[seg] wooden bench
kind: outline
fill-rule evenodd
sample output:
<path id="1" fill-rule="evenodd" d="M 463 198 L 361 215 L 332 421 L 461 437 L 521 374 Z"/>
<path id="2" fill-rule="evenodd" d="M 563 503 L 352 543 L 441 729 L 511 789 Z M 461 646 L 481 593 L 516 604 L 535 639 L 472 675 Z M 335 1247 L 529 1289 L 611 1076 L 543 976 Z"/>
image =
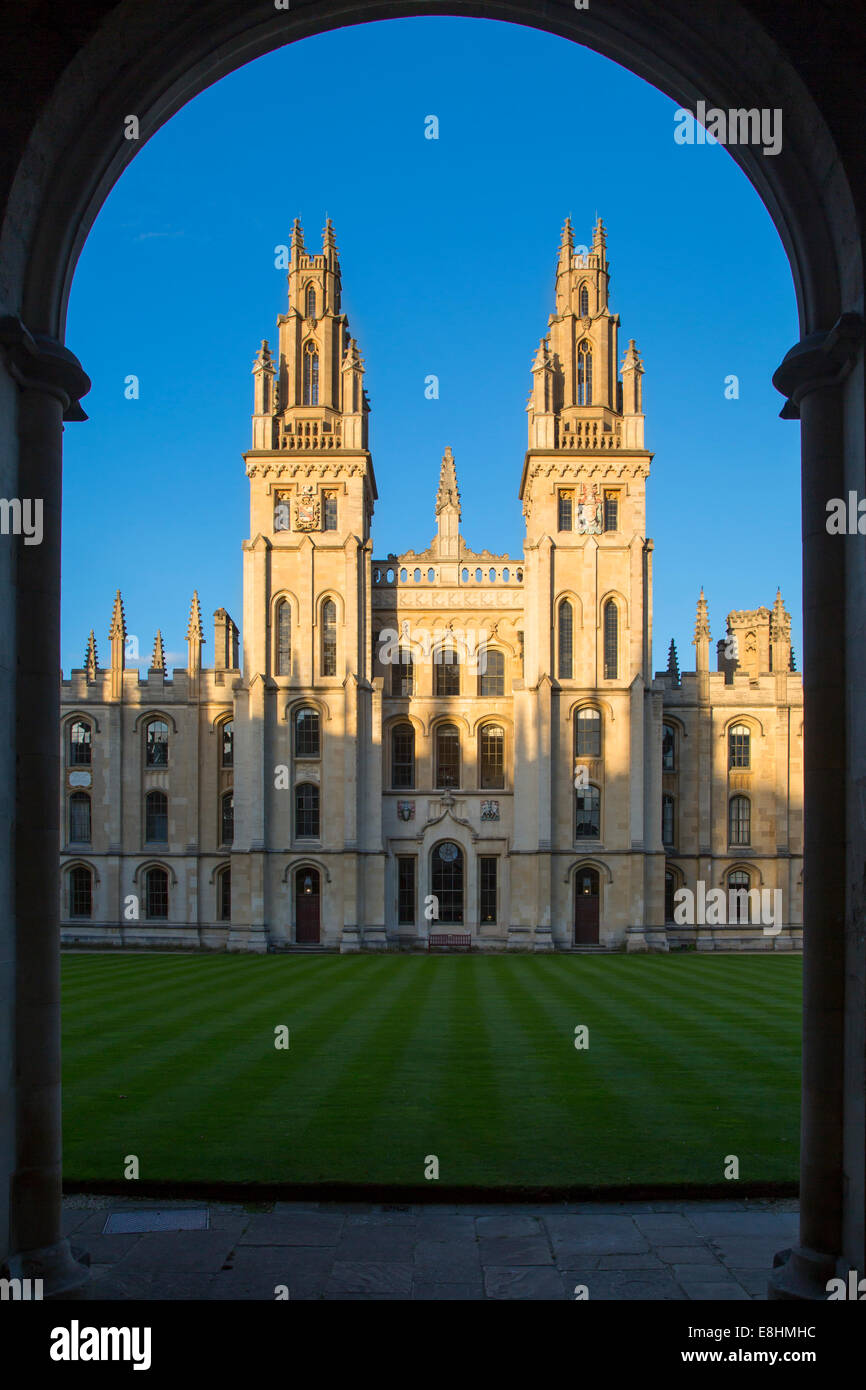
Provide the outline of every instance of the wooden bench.
<path id="1" fill-rule="evenodd" d="M 436 933 L 428 935 L 428 951 L 434 947 L 462 947 L 471 950 L 471 934 L 458 933 Z"/>

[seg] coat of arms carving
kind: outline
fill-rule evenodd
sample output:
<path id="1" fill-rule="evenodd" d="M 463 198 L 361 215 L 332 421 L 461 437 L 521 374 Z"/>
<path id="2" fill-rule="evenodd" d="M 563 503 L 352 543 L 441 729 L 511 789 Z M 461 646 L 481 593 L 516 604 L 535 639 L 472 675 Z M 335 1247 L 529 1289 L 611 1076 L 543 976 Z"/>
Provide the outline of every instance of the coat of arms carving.
<path id="1" fill-rule="evenodd" d="M 603 507 L 600 493 L 597 485 L 591 484 L 588 491 L 585 482 L 581 486 L 577 503 L 575 529 L 579 534 L 601 534 L 603 530 Z"/>
<path id="2" fill-rule="evenodd" d="M 400 819 L 407 822 L 415 819 L 415 801 L 400 800 L 397 805 L 398 813 Z"/>
<path id="3" fill-rule="evenodd" d="M 311 531 L 320 529 L 321 502 L 313 484 L 306 484 L 301 488 L 299 496 L 295 503 L 295 529 L 299 531 Z"/>
<path id="4" fill-rule="evenodd" d="M 484 799 L 481 803 L 481 821 L 498 821 L 500 818 L 500 804 L 499 800 Z"/>

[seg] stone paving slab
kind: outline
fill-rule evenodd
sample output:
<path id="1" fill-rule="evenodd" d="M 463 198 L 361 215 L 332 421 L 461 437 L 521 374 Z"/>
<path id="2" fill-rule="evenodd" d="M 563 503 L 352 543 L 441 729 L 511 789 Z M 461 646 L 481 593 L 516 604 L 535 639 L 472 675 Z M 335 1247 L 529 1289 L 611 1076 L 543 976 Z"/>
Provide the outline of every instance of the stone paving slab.
<path id="1" fill-rule="evenodd" d="M 76 1247 L 91 1254 L 91 1279 L 86 1298 L 120 1300 L 155 1299 L 272 1300 L 279 1285 L 297 1300 L 574 1301 L 576 1285 L 586 1285 L 590 1300 L 764 1300 L 774 1253 L 796 1242 L 797 1220 L 789 1202 L 663 1203 L 664 1210 L 650 1209 L 647 1203 L 509 1204 L 209 1203 L 210 1230 L 103 1235 L 108 1212 L 167 1206 L 167 1202 L 90 1197 L 64 1200 L 64 1221 Z"/>

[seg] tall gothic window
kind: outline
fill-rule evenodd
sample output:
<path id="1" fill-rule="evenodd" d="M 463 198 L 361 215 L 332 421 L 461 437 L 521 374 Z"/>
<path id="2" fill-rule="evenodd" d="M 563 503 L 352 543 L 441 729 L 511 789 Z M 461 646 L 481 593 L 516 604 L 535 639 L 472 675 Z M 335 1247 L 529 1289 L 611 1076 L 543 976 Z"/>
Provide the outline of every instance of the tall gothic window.
<path id="1" fill-rule="evenodd" d="M 599 710 L 592 708 L 583 708 L 576 713 L 576 745 L 575 752 L 577 758 L 601 758 L 601 716 Z"/>
<path id="2" fill-rule="evenodd" d="M 217 890 L 218 920 L 223 921 L 231 921 L 231 870 L 229 866 L 220 870 L 217 876 Z"/>
<path id="3" fill-rule="evenodd" d="M 750 769 L 750 731 L 747 725 L 738 724 L 731 727 L 729 734 L 729 769 Z"/>
<path id="4" fill-rule="evenodd" d="M 221 742 L 221 764 L 223 768 L 229 768 L 233 767 L 233 721 L 227 720 L 220 726 Z"/>
<path id="5" fill-rule="evenodd" d="M 492 923 L 497 921 L 497 873 L 498 859 L 494 856 L 479 856 L 480 893 L 480 922 L 485 923 Z"/>
<path id="6" fill-rule="evenodd" d="M 307 318 L 316 318 L 316 292 L 314 286 L 309 285 L 306 290 L 305 313 Z"/>
<path id="7" fill-rule="evenodd" d="M 486 649 L 482 654 L 482 672 L 480 677 L 479 692 L 482 697 L 497 697 L 504 696 L 505 690 L 505 663 L 504 654 L 497 650 Z"/>
<path id="8" fill-rule="evenodd" d="M 145 801 L 145 841 L 149 843 L 168 843 L 168 797 L 163 791 L 152 791 L 147 794 Z"/>
<path id="9" fill-rule="evenodd" d="M 435 737 L 436 787 L 442 789 L 459 786 L 459 732 L 456 726 L 449 724 L 444 724 L 437 727 Z"/>
<path id="10" fill-rule="evenodd" d="M 614 600 L 608 600 L 604 607 L 604 679 L 616 679 L 618 675 L 618 612 Z"/>
<path id="11" fill-rule="evenodd" d="M 581 287 L 579 299 L 579 313 L 581 317 L 588 317 L 589 313 L 589 296 L 586 284 Z"/>
<path id="12" fill-rule="evenodd" d="M 83 721 L 76 721 L 70 728 L 68 757 L 70 766 L 91 765 L 91 743 L 92 735 L 91 726 Z"/>
<path id="13" fill-rule="evenodd" d="M 619 500 L 617 492 L 605 492 L 604 497 L 604 528 L 605 532 L 616 532 L 618 529 L 618 508 Z"/>
<path id="14" fill-rule="evenodd" d="M 304 353 L 303 370 L 303 405 L 308 406 L 315 406 L 319 404 L 319 356 L 314 344 L 310 340 L 306 345 Z"/>
<path id="15" fill-rule="evenodd" d="M 322 605 L 322 636 L 321 671 L 323 676 L 337 676 L 337 622 L 336 603 L 330 599 L 326 599 Z"/>
<path id="16" fill-rule="evenodd" d="M 592 355 L 590 344 L 585 340 L 579 344 L 577 366 L 577 405 L 582 406 L 592 405 Z"/>
<path id="17" fill-rule="evenodd" d="M 435 684 L 435 696 L 458 696 L 460 692 L 460 679 L 459 652 L 451 645 L 444 645 L 437 648 L 434 654 Z"/>
<path id="18" fill-rule="evenodd" d="M 222 795 L 220 803 L 220 844 L 231 844 L 234 838 L 233 827 L 233 791 L 228 791 Z"/>
<path id="19" fill-rule="evenodd" d="M 147 725 L 146 736 L 146 767 L 165 767 L 168 763 L 168 725 L 162 721 L 153 721 Z"/>
<path id="20" fill-rule="evenodd" d="M 85 866 L 77 865 L 70 872 L 68 877 L 69 893 L 69 915 L 73 917 L 83 917 L 90 918 L 92 914 L 92 875 L 90 869 Z"/>
<path id="21" fill-rule="evenodd" d="M 672 847 L 675 843 L 675 804 L 673 795 L 665 793 L 662 798 L 662 840 L 665 847 Z"/>
<path id="22" fill-rule="evenodd" d="M 414 924 L 416 919 L 416 858 L 412 856 L 398 856 L 397 862 L 398 868 L 398 924 L 403 925 Z"/>
<path id="23" fill-rule="evenodd" d="M 575 792 L 575 839 L 600 839 L 600 789 L 593 785 L 578 788 Z"/>
<path id="24" fill-rule="evenodd" d="M 573 528 L 573 493 L 566 491 L 560 491 L 558 495 L 558 529 L 561 531 L 571 531 Z"/>
<path id="25" fill-rule="evenodd" d="M 397 789 L 414 788 L 415 776 L 415 731 L 411 724 L 401 724 L 394 727 L 391 738 L 392 761 L 391 772 L 391 785 Z"/>
<path id="26" fill-rule="evenodd" d="M 295 758 L 320 758 L 320 718 L 317 710 L 310 707 L 302 707 L 295 713 Z"/>
<path id="27" fill-rule="evenodd" d="M 676 736 L 674 728 L 666 723 L 662 727 L 662 771 L 675 771 L 676 765 Z"/>
<path id="28" fill-rule="evenodd" d="M 168 919 L 168 874 L 163 868 L 153 867 L 147 871 L 145 881 L 145 911 L 147 919 Z"/>
<path id="29" fill-rule="evenodd" d="M 335 493 L 328 492 L 323 495 L 323 531 L 337 531 L 338 527 L 337 512 L 337 497 Z"/>
<path id="30" fill-rule="evenodd" d="M 69 841 L 80 843 L 91 843 L 91 804 L 90 797 L 86 792 L 73 792 L 69 799 Z"/>
<path id="31" fill-rule="evenodd" d="M 407 698 L 412 696 L 414 692 L 414 667 L 412 653 L 407 647 L 400 647 L 398 655 L 398 659 L 392 666 L 391 692 L 393 697 L 400 698 Z"/>
<path id="32" fill-rule="evenodd" d="M 558 616 L 558 678 L 563 679 L 571 679 L 573 675 L 573 611 L 571 603 L 567 600 L 563 600 L 559 605 Z"/>
<path id="33" fill-rule="evenodd" d="M 504 762 L 504 729 L 497 725 L 483 725 L 480 735 L 480 786 L 484 789 L 502 789 L 505 785 Z"/>
<path id="34" fill-rule="evenodd" d="M 281 676 L 287 676 L 291 674 L 292 643 L 292 616 L 291 605 L 288 600 L 284 599 L 278 604 L 277 617 L 277 674 Z"/>
<path id="35" fill-rule="evenodd" d="M 295 809 L 295 832 L 296 838 L 319 838 L 319 788 L 312 784 L 301 784 L 296 788 Z"/>
<path id="36" fill-rule="evenodd" d="M 750 845 L 750 800 L 744 796 L 735 796 L 730 799 L 729 808 L 729 845 Z"/>

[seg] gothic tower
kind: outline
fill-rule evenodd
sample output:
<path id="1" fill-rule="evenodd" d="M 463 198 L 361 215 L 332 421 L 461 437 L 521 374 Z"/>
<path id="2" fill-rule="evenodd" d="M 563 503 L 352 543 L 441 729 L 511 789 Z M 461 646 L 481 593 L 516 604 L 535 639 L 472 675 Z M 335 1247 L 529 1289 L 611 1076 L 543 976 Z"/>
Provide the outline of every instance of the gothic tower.
<path id="1" fill-rule="evenodd" d="M 569 823 L 574 760 L 584 766 L 588 787 L 575 792 L 575 843 L 632 857 L 630 886 L 609 885 L 608 892 L 630 895 L 616 906 L 635 924 L 661 910 L 660 779 L 650 750 L 659 745 L 661 706 L 650 697 L 652 544 L 645 535 L 645 488 L 652 456 L 644 446 L 643 366 L 632 338 L 619 364 L 619 316 L 609 309 L 610 274 L 604 225 L 598 219 L 588 252 L 576 252 L 570 220 L 564 224 L 556 268 L 554 309 L 535 357 L 528 406 L 528 444 L 520 490 L 526 521 L 526 684 L 540 703 L 537 719 L 550 718 L 555 737 L 550 757 L 556 774 L 540 793 L 539 825 Z M 586 734 L 597 714 L 604 738 Z M 604 897 L 604 885 L 592 879 L 592 890 Z"/>
<path id="2" fill-rule="evenodd" d="M 324 228 L 321 254 L 308 253 L 298 221 L 292 230 L 288 310 L 279 316 L 276 356 L 264 340 L 254 362 L 253 448 L 244 456 L 250 484 L 250 539 L 244 543 L 243 681 L 238 694 L 237 767 L 234 862 L 243 854 L 249 870 L 249 922 L 263 921 L 271 941 L 293 939 L 295 927 L 314 942 L 324 916 L 341 924 L 345 943 L 357 944 L 358 923 L 382 921 L 374 868 L 360 856 L 380 848 L 379 814 L 366 805 L 370 787 L 379 783 L 378 770 L 372 767 L 370 655 L 370 526 L 377 493 L 367 431 L 368 410 L 363 363 L 341 307 L 341 270 L 331 220 Z M 292 850 L 284 880 L 272 880 L 267 851 Z M 237 865 L 232 884 L 242 882 L 242 865 Z M 319 902 L 298 901 L 299 891 Z"/>

